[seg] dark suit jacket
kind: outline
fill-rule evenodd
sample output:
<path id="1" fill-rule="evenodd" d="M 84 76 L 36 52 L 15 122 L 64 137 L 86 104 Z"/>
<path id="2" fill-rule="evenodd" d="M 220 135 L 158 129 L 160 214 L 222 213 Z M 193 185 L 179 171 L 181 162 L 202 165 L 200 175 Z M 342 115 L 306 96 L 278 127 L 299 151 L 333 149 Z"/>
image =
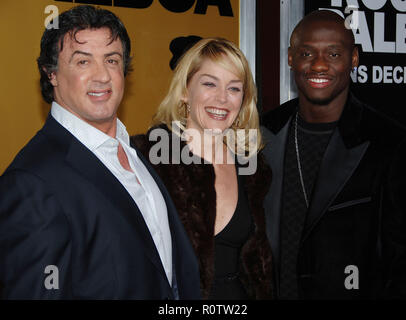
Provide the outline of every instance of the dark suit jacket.
<path id="1" fill-rule="evenodd" d="M 84 146 L 49 115 L 44 126 L 18 155 L 0 179 L 0 277 L 1 297 L 8 299 L 172 299 L 176 296 L 168 281 L 150 233 L 139 210 L 126 190 L 108 169 Z M 159 178 L 142 155 L 137 153 L 159 186 L 166 203 L 173 244 L 173 266 L 176 271 L 177 287 L 180 299 L 200 299 L 198 263 L 190 243 L 167 191 Z M 55 272 L 45 273 L 45 267 L 55 265 L 59 270 L 58 289 L 46 289 L 45 284 Z"/>
<path id="2" fill-rule="evenodd" d="M 309 299 L 343 299 L 389 297 L 405 297 L 406 291 L 406 230 L 405 219 L 406 209 L 404 196 L 406 195 L 405 176 L 406 150 L 404 140 L 405 132 L 395 124 L 351 96 L 348 100 L 323 157 L 305 224 L 299 249 L 297 268 L 300 298 Z M 275 279 L 279 280 L 280 228 L 284 157 L 289 125 L 298 105 L 299 100 L 295 99 L 264 115 L 261 122 L 268 130 L 263 130 L 267 144 L 264 153 L 272 169 L 273 178 L 271 186 L 265 201 L 268 237 L 273 251 Z M 356 276 L 356 270 L 352 267 L 346 271 L 346 266 L 357 266 L 359 273 L 359 289 L 347 289 L 344 282 Z"/>

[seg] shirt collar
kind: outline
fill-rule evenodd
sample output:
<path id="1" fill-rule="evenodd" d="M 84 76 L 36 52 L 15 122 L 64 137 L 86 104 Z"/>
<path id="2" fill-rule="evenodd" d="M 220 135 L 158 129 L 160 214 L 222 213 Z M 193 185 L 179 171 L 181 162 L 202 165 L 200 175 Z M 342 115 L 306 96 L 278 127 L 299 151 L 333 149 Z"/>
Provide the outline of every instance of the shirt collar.
<path id="1" fill-rule="evenodd" d="M 130 146 L 130 138 L 125 126 L 117 117 L 117 124 L 116 139 L 121 140 L 119 141 L 129 146 Z"/>
<path id="2" fill-rule="evenodd" d="M 66 129 L 91 151 L 95 150 L 105 143 L 107 141 L 113 138 L 99 130 L 94 127 L 76 116 L 64 108 L 54 101 L 51 107 L 51 114 L 55 120 L 59 123 Z M 129 136 L 123 123 L 118 119 L 117 120 L 116 139 L 120 140 L 120 142 L 129 145 Z"/>

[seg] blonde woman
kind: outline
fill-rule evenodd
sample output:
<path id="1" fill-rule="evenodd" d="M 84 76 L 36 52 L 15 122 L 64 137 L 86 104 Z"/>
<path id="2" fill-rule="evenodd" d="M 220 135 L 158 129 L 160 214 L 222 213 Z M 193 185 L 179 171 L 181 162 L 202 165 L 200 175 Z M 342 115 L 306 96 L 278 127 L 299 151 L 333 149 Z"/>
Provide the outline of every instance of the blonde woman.
<path id="1" fill-rule="evenodd" d="M 160 105 L 148 134 L 133 137 L 132 141 L 151 161 L 170 193 L 199 261 L 202 296 L 207 299 L 268 299 L 272 297 L 272 280 L 271 253 L 265 232 L 263 201 L 270 184 L 271 172 L 265 164 L 259 151 L 262 146 L 256 102 L 256 88 L 246 59 L 241 51 L 231 42 L 218 38 L 208 38 L 199 41 L 183 55 L 176 67 L 168 93 Z M 242 160 L 248 162 L 248 167 L 241 164 Z"/>

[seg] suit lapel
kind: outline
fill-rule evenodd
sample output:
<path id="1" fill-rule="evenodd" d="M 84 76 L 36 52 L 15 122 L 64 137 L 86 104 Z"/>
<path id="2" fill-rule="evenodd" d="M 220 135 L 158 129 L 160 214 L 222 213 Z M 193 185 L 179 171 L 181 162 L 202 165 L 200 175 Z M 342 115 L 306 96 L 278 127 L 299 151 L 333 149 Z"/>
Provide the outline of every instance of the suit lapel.
<path id="1" fill-rule="evenodd" d="M 171 235 L 173 239 L 177 239 L 180 233 L 184 234 L 184 235 L 188 240 L 188 237 L 178 216 L 177 210 L 165 186 L 160 178 L 156 172 L 152 167 L 148 161 L 144 157 L 141 152 L 139 152 L 133 145 L 132 147 L 136 150 L 138 155 L 140 159 L 146 167 L 155 181 L 163 196 L 167 207 L 168 215 L 168 219 L 170 226 Z M 190 243 L 190 252 L 194 252 L 189 240 L 184 243 Z"/>
<path id="2" fill-rule="evenodd" d="M 292 116 L 298 105 L 298 99 L 293 99 L 276 109 L 266 114 L 261 118 L 261 122 L 267 130 L 263 130 L 263 135 L 266 146 L 263 150 L 264 156 L 272 171 L 272 176 L 271 185 L 264 201 L 264 206 L 266 218 L 266 228 L 267 236 L 269 240 L 272 252 L 276 291 L 279 291 L 279 271 L 280 249 L 280 224 L 282 205 L 283 177 L 283 169 L 287 137 Z"/>
<path id="3" fill-rule="evenodd" d="M 182 277 L 180 273 L 182 269 L 186 270 L 191 270 L 194 268 L 198 268 L 198 262 L 188 236 L 179 218 L 177 210 L 164 184 L 156 172 L 142 154 L 132 144 L 132 146 L 136 151 L 140 159 L 146 167 L 157 184 L 165 200 L 168 214 L 168 219 L 172 240 L 172 256 L 173 276 L 179 281 L 181 281 Z M 195 266 L 186 266 L 183 268 L 179 264 L 194 260 Z M 182 283 L 177 283 L 179 288 L 182 289 Z M 176 279 L 173 283 L 176 284 Z M 176 273 L 179 275 L 175 277 Z"/>
<path id="4" fill-rule="evenodd" d="M 368 147 L 369 143 L 368 140 L 357 146 L 351 148 L 347 148 L 337 127 L 336 128 L 327 147 L 321 163 L 318 176 L 312 198 L 303 233 L 302 242 L 306 239 L 313 228 L 325 213 L 338 194 L 342 189 L 357 167 Z"/>
<path id="5" fill-rule="evenodd" d="M 264 203 L 266 218 L 266 229 L 272 252 L 274 269 L 276 274 L 279 273 L 280 247 L 280 228 L 283 182 L 283 166 L 285 155 L 285 148 L 290 122 L 289 120 L 284 127 L 280 131 L 275 134 L 268 131 L 264 132 L 264 138 L 269 148 L 265 148 L 263 152 L 264 156 L 272 171 L 272 178 L 270 188 L 265 198 Z M 276 276 L 275 279 L 277 289 L 279 276 Z"/>
<path id="6" fill-rule="evenodd" d="M 161 273 L 165 274 L 159 255 L 144 219 L 136 204 L 132 198 L 116 177 L 107 169 L 99 159 L 74 137 L 72 137 L 69 149 L 66 158 L 67 163 L 74 168 L 89 181 L 94 184 L 101 193 L 116 207 L 119 212 L 134 229 L 134 236 L 138 236 L 142 243 L 142 247 L 146 255 Z"/>
<path id="7" fill-rule="evenodd" d="M 334 131 L 320 165 L 319 172 L 316 182 L 309 210 L 303 232 L 302 242 L 307 238 L 314 227 L 326 212 L 328 208 L 343 188 L 359 164 L 370 144 L 365 135 L 362 119 L 363 113 L 363 108 L 359 101 L 350 94 L 338 123 L 337 127 Z"/>

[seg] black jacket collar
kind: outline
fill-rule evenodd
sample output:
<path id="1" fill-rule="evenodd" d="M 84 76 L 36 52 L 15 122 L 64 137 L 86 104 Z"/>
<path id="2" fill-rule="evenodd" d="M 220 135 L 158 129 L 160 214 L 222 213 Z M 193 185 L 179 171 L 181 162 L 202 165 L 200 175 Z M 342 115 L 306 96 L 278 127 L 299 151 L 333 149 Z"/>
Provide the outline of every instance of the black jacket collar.
<path id="1" fill-rule="evenodd" d="M 351 148 L 365 142 L 367 136 L 364 129 L 362 121 L 363 119 L 363 111 L 366 106 L 361 102 L 352 94 L 350 93 L 338 123 L 338 129 L 346 147 Z M 297 97 L 283 104 L 274 110 L 268 112 L 262 116 L 260 123 L 276 135 L 286 124 L 294 114 L 298 107 L 299 101 Z"/>

